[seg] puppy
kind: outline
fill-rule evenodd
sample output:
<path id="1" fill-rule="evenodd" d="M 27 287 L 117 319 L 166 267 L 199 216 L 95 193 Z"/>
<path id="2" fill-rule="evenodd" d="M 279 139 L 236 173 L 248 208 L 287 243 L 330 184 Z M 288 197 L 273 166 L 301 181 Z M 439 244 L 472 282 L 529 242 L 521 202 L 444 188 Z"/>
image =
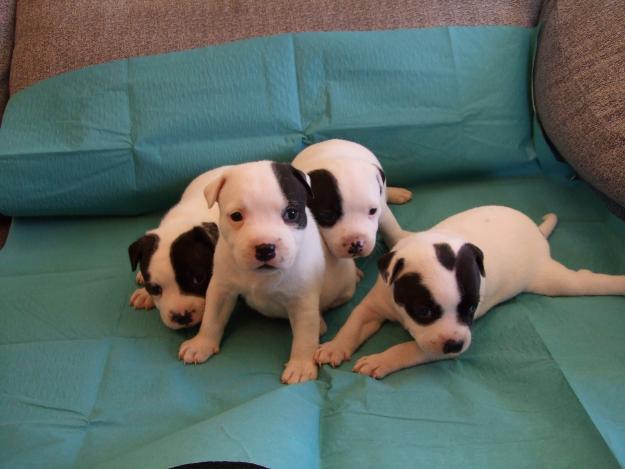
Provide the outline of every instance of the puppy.
<path id="1" fill-rule="evenodd" d="M 281 378 L 284 383 L 296 383 L 317 378 L 317 366 L 312 358 L 325 327 L 320 312 L 344 303 L 354 295 L 357 279 L 354 260 L 336 258 L 329 254 L 315 222 L 306 206 L 311 194 L 307 176 L 289 164 L 262 161 L 234 166 L 206 186 L 204 193 L 209 207 L 218 202 L 220 210 L 220 236 L 214 254 L 213 276 L 207 291 L 204 315 L 199 332 L 194 338 L 182 343 L 178 357 L 186 363 L 201 363 L 219 351 L 223 331 L 239 295 L 254 309 L 268 317 L 289 318 L 293 333 L 291 354 Z"/>
<path id="2" fill-rule="evenodd" d="M 335 139 L 311 145 L 297 155 L 291 164 L 309 175 L 314 196 L 310 203 L 310 208 L 320 228 L 323 237 L 333 255 L 337 257 L 353 257 L 368 256 L 375 246 L 376 234 L 379 226 L 386 242 L 398 236 L 401 229 L 387 204 L 387 200 L 392 203 L 405 203 L 411 199 L 411 192 L 405 189 L 390 187 L 386 188 L 386 177 L 378 160 L 373 153 L 363 146 L 349 141 Z"/>
<path id="3" fill-rule="evenodd" d="M 378 264 L 380 274 L 374 287 L 355 309 L 334 339 L 321 345 L 314 356 L 319 364 L 328 363 L 335 366 L 348 359 L 365 340 L 377 331 L 385 320 L 399 321 L 415 340 L 394 346 L 383 352 L 359 358 L 352 370 L 378 379 L 403 368 L 442 359 L 457 357 L 471 345 L 471 326 L 474 320 L 483 316 L 494 306 L 523 292 L 554 296 L 597 295 L 625 295 L 625 277 L 593 273 L 587 270 L 573 271 L 552 259 L 547 239 L 558 221 L 554 214 L 546 215 L 542 224 L 537 226 L 525 215 L 510 208 L 498 206 L 485 206 L 466 211 L 448 218 L 428 231 L 404 234 L 391 251 L 380 258 Z"/>
<path id="4" fill-rule="evenodd" d="M 130 299 L 130 304 L 137 309 L 158 307 L 163 322 L 168 328 L 177 329 L 195 326 L 200 322 L 203 313 L 206 291 L 212 272 L 213 254 L 219 234 L 217 223 L 219 216 L 219 208 L 215 207 L 209 210 L 206 206 L 203 189 L 211 180 L 221 174 L 224 168 L 220 168 L 202 174 L 192 181 L 183 194 L 179 203 L 169 210 L 157 228 L 149 231 L 130 245 L 128 249 L 132 270 L 140 266 L 140 270 L 137 274 L 137 283 L 144 286 L 135 290 Z"/>

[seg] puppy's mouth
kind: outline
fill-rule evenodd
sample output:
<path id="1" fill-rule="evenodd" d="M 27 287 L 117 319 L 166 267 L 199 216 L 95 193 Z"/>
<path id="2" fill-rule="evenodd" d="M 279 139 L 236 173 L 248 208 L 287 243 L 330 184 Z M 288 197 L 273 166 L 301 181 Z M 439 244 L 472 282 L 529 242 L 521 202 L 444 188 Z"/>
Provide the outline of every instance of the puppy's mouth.
<path id="1" fill-rule="evenodd" d="M 272 271 L 277 270 L 277 267 L 267 264 L 262 264 L 261 266 L 257 267 L 257 270 L 266 271 Z"/>

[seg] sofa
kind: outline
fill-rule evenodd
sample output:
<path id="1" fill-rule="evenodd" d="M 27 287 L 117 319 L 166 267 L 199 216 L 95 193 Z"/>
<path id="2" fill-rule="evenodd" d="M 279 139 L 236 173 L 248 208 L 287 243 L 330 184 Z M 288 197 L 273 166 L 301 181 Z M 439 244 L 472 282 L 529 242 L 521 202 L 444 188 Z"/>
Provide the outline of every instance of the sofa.
<path id="1" fill-rule="evenodd" d="M 625 340 L 625 297 L 548 298 L 526 293 L 499 306 L 474 325 L 472 347 L 459 358 L 408 369 L 378 380 L 352 373 L 352 363 L 321 368 L 317 380 L 293 386 L 280 385 L 279 375 L 290 345 L 290 325 L 238 308 L 227 329 L 220 353 L 203 365 L 185 366 L 177 359 L 177 347 L 195 331 L 165 329 L 155 311 L 135 311 L 127 303 L 135 285 L 127 254 L 127 246 L 157 222 L 195 175 L 219 165 L 264 159 L 289 161 L 307 145 L 331 138 L 354 140 L 372 149 L 384 166 L 390 184 L 408 186 L 413 192 L 412 202 L 392 209 L 404 228 L 415 231 L 428 228 L 447 216 L 478 205 L 499 204 L 517 208 L 538 222 L 546 212 L 556 212 L 561 222 L 550 240 L 553 257 L 571 267 L 625 275 L 625 179 L 624 60 L 623 10 L 617 2 L 584 2 L 580 0 L 450 1 L 216 1 L 212 2 L 0 0 L 0 314 L 0 465 L 8 467 L 169 467 L 192 463 L 245 462 L 275 468 L 443 466 L 490 467 L 619 467 L 625 464 Z M 321 340 L 330 340 L 377 277 L 376 259 L 389 249 L 379 240 L 373 255 L 357 262 L 365 274 L 352 301 L 326 315 L 328 330 Z M 386 324 L 354 357 L 380 351 L 409 337 L 398 324 Z"/>

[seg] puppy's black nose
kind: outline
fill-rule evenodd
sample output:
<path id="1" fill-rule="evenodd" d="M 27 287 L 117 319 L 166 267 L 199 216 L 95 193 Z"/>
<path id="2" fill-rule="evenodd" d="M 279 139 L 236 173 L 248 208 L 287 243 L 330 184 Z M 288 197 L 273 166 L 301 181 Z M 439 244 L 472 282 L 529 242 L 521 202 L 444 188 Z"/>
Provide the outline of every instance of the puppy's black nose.
<path id="1" fill-rule="evenodd" d="M 275 244 L 260 244 L 256 246 L 256 256 L 257 260 L 265 262 L 270 260 L 274 258 L 276 254 L 275 253 Z"/>
<path id="2" fill-rule="evenodd" d="M 460 352 L 461 351 L 464 344 L 465 343 L 461 340 L 459 341 L 449 340 L 444 343 L 443 348 L 443 353 L 447 354 L 456 353 Z"/>
<path id="3" fill-rule="evenodd" d="M 362 241 L 358 241 L 352 242 L 348 251 L 350 255 L 351 254 L 354 255 L 358 254 L 362 252 L 364 246 Z"/>
<path id="4" fill-rule="evenodd" d="M 186 325 L 190 324 L 193 320 L 193 318 L 192 311 L 186 310 L 185 309 L 184 313 L 180 313 L 173 311 L 171 311 L 171 319 L 173 322 L 183 326 Z"/>

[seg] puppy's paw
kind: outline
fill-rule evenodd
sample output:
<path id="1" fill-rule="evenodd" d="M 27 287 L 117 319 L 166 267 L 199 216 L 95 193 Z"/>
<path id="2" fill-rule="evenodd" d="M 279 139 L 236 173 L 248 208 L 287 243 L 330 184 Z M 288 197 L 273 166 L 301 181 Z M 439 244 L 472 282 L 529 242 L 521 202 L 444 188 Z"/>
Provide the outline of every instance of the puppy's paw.
<path id="1" fill-rule="evenodd" d="M 284 384 L 294 384 L 316 379 L 318 371 L 317 366 L 313 360 L 298 360 L 292 359 L 286 363 L 284 372 L 281 377 L 281 382 Z"/>
<path id="2" fill-rule="evenodd" d="M 152 297 L 145 288 L 140 288 L 135 290 L 131 296 L 129 304 L 136 309 L 152 309 L 155 305 Z"/>
<path id="3" fill-rule="evenodd" d="M 396 187 L 387 187 L 387 202 L 394 204 L 404 204 L 412 199 L 412 192 L 407 189 Z"/>
<path id="4" fill-rule="evenodd" d="M 182 343 L 179 350 L 179 359 L 183 361 L 186 364 L 197 364 L 205 362 L 209 358 L 219 352 L 219 345 L 210 339 L 199 335 L 196 335 L 195 337 Z"/>
<path id="5" fill-rule="evenodd" d="M 380 379 L 393 372 L 396 371 L 396 367 L 387 359 L 383 353 L 379 353 L 361 357 L 357 361 L 352 370 L 353 371 L 360 374 L 367 375 L 376 379 Z"/>
<path id="6" fill-rule="evenodd" d="M 140 270 L 139 270 L 136 275 L 136 283 L 139 285 L 144 285 L 145 283 L 144 279 Z"/>
<path id="7" fill-rule="evenodd" d="M 351 358 L 351 353 L 349 349 L 338 342 L 334 340 L 321 344 L 315 352 L 314 357 L 315 362 L 320 365 L 329 364 L 334 367 L 338 366 L 343 362 Z"/>

